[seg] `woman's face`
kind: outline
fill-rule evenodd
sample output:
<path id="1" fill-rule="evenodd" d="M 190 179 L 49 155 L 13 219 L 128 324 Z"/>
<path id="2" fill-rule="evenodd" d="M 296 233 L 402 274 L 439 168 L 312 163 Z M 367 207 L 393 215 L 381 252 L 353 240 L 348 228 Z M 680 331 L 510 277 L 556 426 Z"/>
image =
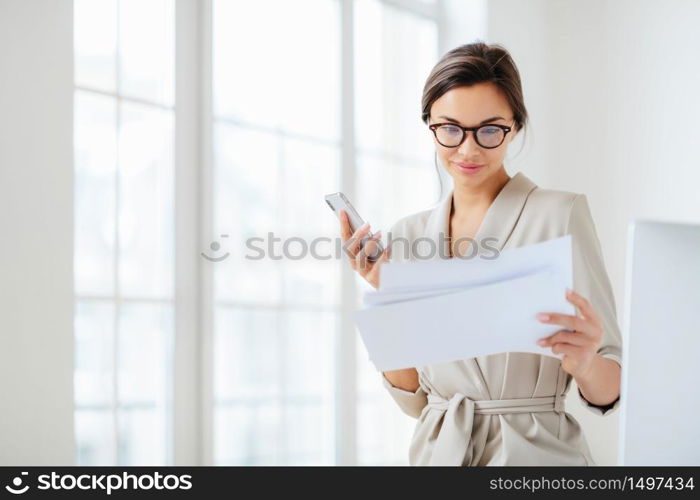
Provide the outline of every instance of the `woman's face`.
<path id="1" fill-rule="evenodd" d="M 516 134 L 512 111 L 506 99 L 493 83 L 480 83 L 469 86 L 456 87 L 449 90 L 432 104 L 429 120 L 429 124 L 451 122 L 466 127 L 475 127 L 485 123 L 511 126 L 511 131 L 505 135 L 505 139 L 501 145 L 493 149 L 484 148 L 478 145 L 474 138 L 474 133 L 470 131 L 459 147 L 444 147 L 433 137 L 438 157 L 442 165 L 453 179 L 455 187 L 459 185 L 477 187 L 500 172 L 508 145 Z M 480 165 L 483 167 L 473 170 L 465 170 L 459 167 L 460 163 L 466 165 Z"/>

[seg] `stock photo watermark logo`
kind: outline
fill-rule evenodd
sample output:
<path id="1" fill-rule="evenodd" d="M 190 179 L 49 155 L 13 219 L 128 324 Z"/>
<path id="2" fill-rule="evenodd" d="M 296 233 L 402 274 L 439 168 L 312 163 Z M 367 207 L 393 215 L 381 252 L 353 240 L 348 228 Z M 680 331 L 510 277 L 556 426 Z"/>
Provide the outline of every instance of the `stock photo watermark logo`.
<path id="1" fill-rule="evenodd" d="M 359 253 L 365 255 L 365 244 L 370 241 L 369 237 L 361 238 L 359 246 L 357 238 L 350 238 L 344 241 L 338 237 L 332 238 L 324 236 L 309 239 L 297 236 L 283 238 L 276 236 L 274 232 L 268 232 L 266 237 L 256 236 L 247 238 L 244 243 L 248 252 L 244 256 L 245 260 L 258 261 L 266 259 L 277 260 L 300 260 L 308 258 L 319 260 L 342 259 L 343 254 L 352 259 Z M 466 236 L 455 240 L 441 232 L 436 240 L 428 237 L 419 237 L 412 240 L 402 237 L 394 237 L 389 231 L 386 243 L 381 245 L 389 249 L 391 256 L 399 254 L 403 260 L 431 260 L 437 257 L 444 259 L 452 256 L 449 250 L 451 244 L 459 250 L 453 257 L 465 260 L 477 258 L 488 260 L 496 259 L 501 253 L 496 245 L 498 239 L 494 237 L 485 237 L 478 240 Z M 218 241 L 213 241 L 206 252 L 201 252 L 202 257 L 211 262 L 221 262 L 230 256 L 230 252 L 223 249 Z M 228 238 L 229 234 L 220 234 L 221 239 Z M 376 258 L 376 247 L 372 252 Z M 218 256 L 219 251 L 224 252 Z"/>
<path id="2" fill-rule="evenodd" d="M 34 488 L 30 488 L 28 472 L 22 471 L 20 475 L 13 478 L 9 485 L 4 486 L 6 490 L 14 495 L 22 495 L 31 489 L 41 491 L 76 490 L 101 492 L 111 496 L 113 491 L 121 491 L 158 490 L 167 491 L 192 489 L 192 476 L 187 474 L 180 475 L 170 474 L 163 475 L 159 472 L 138 474 L 132 474 L 125 472 L 118 474 L 60 474 L 53 472 L 36 476 L 37 484 Z"/>
<path id="3" fill-rule="evenodd" d="M 6 485 L 5 489 L 9 492 L 16 495 L 24 494 L 29 488 L 28 484 L 23 485 L 24 476 L 28 476 L 28 472 L 23 471 L 20 475 L 13 478 L 10 485 Z"/>
<path id="4" fill-rule="evenodd" d="M 207 254 L 205 252 L 201 252 L 202 257 L 212 262 L 220 262 L 224 260 L 229 257 L 230 253 L 226 252 L 226 253 L 218 257 L 211 257 Z M 217 241 L 212 241 L 209 246 L 209 250 L 216 253 L 221 249 L 221 244 Z M 221 239 L 228 238 L 228 234 L 220 234 Z"/>

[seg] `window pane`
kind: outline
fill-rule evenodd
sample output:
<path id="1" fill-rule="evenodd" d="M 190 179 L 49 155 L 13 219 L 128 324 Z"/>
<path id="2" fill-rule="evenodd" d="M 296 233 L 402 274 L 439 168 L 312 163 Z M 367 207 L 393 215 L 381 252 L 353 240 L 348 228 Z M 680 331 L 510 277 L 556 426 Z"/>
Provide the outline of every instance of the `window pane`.
<path id="1" fill-rule="evenodd" d="M 214 416 L 214 430 L 215 434 L 214 445 L 215 465 L 283 465 L 280 457 L 282 450 L 280 444 L 282 436 L 280 423 L 281 419 L 280 407 L 276 404 L 260 402 L 252 405 L 229 405 L 217 409 Z"/>
<path id="2" fill-rule="evenodd" d="M 219 245 L 219 253 L 207 251 L 207 257 L 223 257 L 227 251 L 231 256 L 215 264 L 215 290 L 218 299 L 245 302 L 278 303 L 281 299 L 282 266 L 285 270 L 284 292 L 294 303 L 337 304 L 338 261 L 332 239 L 339 236 L 337 220 L 323 202 L 323 195 L 337 190 L 339 174 L 338 148 L 300 140 L 279 138 L 275 135 L 220 123 L 215 127 L 216 160 L 215 191 L 215 226 L 218 234 L 228 234 L 226 239 L 213 236 Z M 331 258 L 326 260 L 314 258 L 310 253 L 313 238 L 327 238 L 314 244 L 315 255 Z M 259 159 L 260 151 L 266 151 L 263 162 Z M 304 239 L 295 242 L 288 238 Z"/>
<path id="3" fill-rule="evenodd" d="M 82 466 L 106 466 L 115 464 L 114 415 L 110 410 L 98 410 L 76 409 L 75 414 L 76 464 Z"/>
<path id="4" fill-rule="evenodd" d="M 75 202 L 74 209 L 75 227 L 74 272 L 76 293 L 108 296 L 114 293 L 114 253 L 115 217 L 116 134 L 116 108 L 114 99 L 76 90 L 75 95 L 74 136 L 75 160 Z"/>
<path id="5" fill-rule="evenodd" d="M 113 386 L 114 326 L 114 304 L 107 301 L 78 300 L 76 305 L 75 316 L 75 346 L 74 397 L 76 406 L 109 409 L 112 403 Z"/>
<path id="6" fill-rule="evenodd" d="M 307 0 L 303 2 L 291 2 L 287 0 L 263 0 L 245 3 L 213 0 L 213 73 L 214 113 L 218 116 L 224 115 L 247 122 L 273 128 L 281 127 L 299 134 L 334 140 L 339 139 L 340 69 L 340 26 L 337 0 Z M 305 20 L 301 24 L 291 20 Z"/>
<path id="7" fill-rule="evenodd" d="M 338 191 L 340 167 L 339 151 L 336 147 L 311 143 L 302 140 L 286 139 L 283 144 L 282 195 L 282 214 L 285 230 L 279 235 L 284 241 L 279 245 L 286 249 L 284 263 L 284 285 L 285 301 L 292 304 L 333 305 L 338 304 L 340 260 L 336 255 L 343 256 L 335 250 L 336 239 L 340 237 L 338 219 L 323 201 L 325 194 Z"/>
<path id="8" fill-rule="evenodd" d="M 118 343 L 119 452 L 118 465 L 152 465 L 165 464 L 168 456 L 166 438 L 171 439 L 170 415 L 173 345 L 173 307 L 169 304 L 161 305 L 147 304 L 123 304 L 120 309 Z"/>
<path id="9" fill-rule="evenodd" d="M 283 326 L 281 343 L 285 354 L 285 375 L 284 380 L 287 396 L 292 400 L 313 400 L 318 403 L 323 400 L 327 402 L 332 395 L 334 374 L 333 369 L 335 339 L 337 327 L 337 317 L 335 312 L 308 311 L 300 310 L 288 310 L 283 315 Z"/>
<path id="10" fill-rule="evenodd" d="M 249 235 L 258 234 L 266 229 L 275 227 L 279 196 L 281 192 L 279 140 L 276 135 L 217 122 L 214 133 L 216 170 L 214 183 L 215 193 L 215 209 L 216 225 L 224 228 L 232 225 L 241 226 L 239 232 Z"/>
<path id="11" fill-rule="evenodd" d="M 119 411 L 119 457 L 117 465 L 166 465 L 165 446 L 167 428 L 164 423 L 165 414 L 162 408 L 138 408 Z"/>
<path id="12" fill-rule="evenodd" d="M 421 104 L 422 90 L 430 71 L 437 60 L 437 28 L 435 22 L 422 18 L 388 5 L 382 5 L 378 0 L 355 0 L 355 52 L 356 132 L 358 146 L 363 149 L 381 150 L 403 158 L 428 161 L 434 148 L 430 132 L 421 120 Z"/>
<path id="13" fill-rule="evenodd" d="M 122 304 L 119 315 L 118 352 L 118 397 L 120 405 L 149 404 L 165 405 L 170 383 L 170 364 L 172 356 L 173 318 L 173 309 L 171 304 L 146 304 Z"/>
<path id="14" fill-rule="evenodd" d="M 284 282 L 286 302 L 291 305 L 331 306 L 339 304 L 340 300 L 339 295 L 340 274 L 339 259 L 335 259 L 336 250 L 327 244 L 317 246 L 317 254 L 333 255 L 332 259 L 325 261 L 320 261 L 309 256 L 299 260 L 286 260 L 284 267 Z M 293 255 L 299 255 L 300 244 L 290 244 L 288 254 Z"/>
<path id="15" fill-rule="evenodd" d="M 285 410 L 285 427 L 286 447 L 288 454 L 284 462 L 287 465 L 297 466 L 302 465 L 333 465 L 334 461 L 333 450 L 333 416 L 332 407 L 320 406 L 313 404 L 290 404 Z"/>
<path id="16" fill-rule="evenodd" d="M 283 315 L 282 348 L 285 354 L 284 367 L 285 371 L 284 384 L 286 395 L 285 420 L 284 424 L 287 456 L 286 464 L 330 464 L 333 460 L 334 436 L 334 350 L 337 327 L 337 315 L 333 312 L 300 311 L 290 310 Z"/>
<path id="17" fill-rule="evenodd" d="M 120 90 L 122 94 L 168 105 L 174 105 L 174 0 L 119 0 L 120 14 L 119 24 L 120 50 Z"/>
<path id="18" fill-rule="evenodd" d="M 74 67 L 75 83 L 78 85 L 106 91 L 114 92 L 116 88 L 115 66 L 116 62 L 117 26 L 117 0 L 74 0 Z"/>
<path id="19" fill-rule="evenodd" d="M 387 399 L 391 397 L 387 394 L 374 397 L 360 397 L 358 403 L 358 465 L 408 465 L 408 454 L 412 437 L 416 424 L 416 420 L 400 412 L 395 401 Z"/>
<path id="20" fill-rule="evenodd" d="M 174 207 L 173 202 L 174 181 L 173 152 L 173 113 L 143 105 L 123 103 L 121 110 L 121 126 L 119 139 L 120 207 L 120 288 L 123 295 L 157 297 L 171 297 L 173 292 Z"/>
<path id="21" fill-rule="evenodd" d="M 278 312 L 263 309 L 255 310 L 224 308 L 218 307 L 215 315 L 214 375 L 215 407 L 214 412 L 215 430 L 215 464 L 279 464 L 283 457 L 280 389 L 282 382 L 282 346 L 278 332 L 279 325 Z"/>
<path id="22" fill-rule="evenodd" d="M 268 250 L 268 232 L 280 235 L 278 218 L 281 207 L 279 200 L 281 191 L 279 140 L 276 135 L 247 129 L 217 122 L 214 132 L 215 163 L 214 194 L 214 226 L 216 233 L 211 237 L 222 245 L 219 254 L 208 250 L 206 256 L 224 256 L 224 250 L 231 255 L 223 261 L 214 263 L 215 297 L 219 300 L 238 301 L 248 303 L 278 303 L 281 297 L 281 260 L 270 258 Z M 262 238 L 250 242 L 251 248 L 247 245 L 248 238 Z M 227 234 L 228 238 L 222 238 L 220 234 Z"/>
<path id="23" fill-rule="evenodd" d="M 283 140 L 282 148 L 283 154 L 281 176 L 283 204 L 282 214 L 285 229 L 297 235 L 316 236 L 320 235 L 331 236 L 338 232 L 338 222 L 332 211 L 329 210 L 323 199 L 324 195 L 337 191 L 340 181 L 340 150 L 336 147 L 290 138 Z"/>
<path id="24" fill-rule="evenodd" d="M 215 311 L 214 368 L 214 392 L 216 400 L 223 402 L 233 400 L 253 403 L 279 396 L 281 357 L 278 329 L 278 314 L 275 310 L 259 309 L 252 310 L 233 308 L 217 307 Z"/>
<path id="25" fill-rule="evenodd" d="M 333 440 L 333 405 L 334 401 L 333 350 L 337 317 L 331 312 L 297 311 L 291 310 L 280 315 L 273 311 L 218 308 L 216 316 L 215 364 L 216 428 L 216 463 L 300 464 L 305 463 L 323 464 L 332 462 Z M 257 418 L 265 418 L 264 422 L 258 422 Z M 281 335 L 276 331 L 281 328 Z"/>
<path id="26" fill-rule="evenodd" d="M 370 221 L 373 232 L 382 228 L 385 236 L 392 224 L 405 215 L 430 208 L 438 201 L 439 189 L 438 174 L 429 160 L 423 163 L 400 163 L 387 155 L 357 154 L 357 184 L 365 187 L 358 192 L 357 210 L 371 215 L 365 217 Z"/>

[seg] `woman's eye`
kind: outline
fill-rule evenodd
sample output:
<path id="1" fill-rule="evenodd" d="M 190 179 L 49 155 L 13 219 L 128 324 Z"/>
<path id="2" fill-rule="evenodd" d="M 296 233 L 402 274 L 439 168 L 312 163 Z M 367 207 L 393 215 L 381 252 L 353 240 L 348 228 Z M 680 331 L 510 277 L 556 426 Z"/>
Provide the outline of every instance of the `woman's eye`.
<path id="1" fill-rule="evenodd" d="M 501 129 L 497 127 L 485 127 L 479 130 L 483 134 L 490 135 L 500 133 Z"/>
<path id="2" fill-rule="evenodd" d="M 455 135 L 461 133 L 461 129 L 457 127 L 453 126 L 443 126 L 442 128 L 445 133 L 449 134 L 453 134 Z"/>

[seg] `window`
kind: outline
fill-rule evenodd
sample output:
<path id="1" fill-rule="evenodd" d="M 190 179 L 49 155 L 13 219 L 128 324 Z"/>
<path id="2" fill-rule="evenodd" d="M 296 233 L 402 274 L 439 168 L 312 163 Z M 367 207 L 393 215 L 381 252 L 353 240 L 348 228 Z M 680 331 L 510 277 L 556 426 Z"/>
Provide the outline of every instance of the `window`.
<path id="1" fill-rule="evenodd" d="M 398 7 L 396 2 L 384 3 L 377 0 L 356 0 L 354 18 L 355 71 L 356 177 L 357 204 L 373 225 L 386 231 L 400 217 L 429 207 L 436 202 L 439 195 L 439 181 L 433 163 L 433 142 L 420 118 L 422 89 L 426 78 L 438 57 L 438 46 L 436 14 L 421 14 Z M 380 382 L 379 374 L 367 358 L 366 350 L 358 334 L 357 456 L 359 464 L 386 464 L 407 463 L 408 447 L 416 421 L 402 413 Z M 363 292 L 368 286 L 359 286 L 358 291 Z"/>
<path id="2" fill-rule="evenodd" d="M 213 226 L 216 234 L 225 234 L 233 252 L 232 259 L 213 265 L 215 368 L 214 423 L 215 463 L 333 463 L 334 457 L 364 463 L 405 463 L 413 422 L 390 401 L 354 330 L 342 329 L 347 320 L 340 304 L 341 289 L 354 290 L 358 305 L 364 285 L 341 273 L 342 260 L 273 260 L 247 261 L 245 239 L 270 231 L 280 238 L 338 236 L 337 222 L 321 202 L 323 195 L 341 189 L 351 196 L 375 228 L 386 227 L 401 215 L 426 208 L 436 201 L 438 184 L 432 164 L 432 140 L 419 119 L 422 84 L 437 56 L 437 17 L 372 0 L 350 1 L 355 28 L 343 39 L 343 2 L 331 0 L 297 2 L 267 1 L 245 5 L 219 0 L 213 2 Z M 355 54 L 353 86 L 341 89 L 342 43 L 353 44 Z M 357 395 L 334 394 L 334 387 L 353 387 L 338 380 L 341 376 L 358 378 Z M 356 426 L 357 443 L 342 439 L 343 425 Z M 349 92 L 357 106 L 343 117 L 341 101 Z M 354 124 L 356 140 L 340 137 L 344 122 Z M 354 343 L 342 343 L 342 335 L 352 335 Z M 356 415 L 338 417 L 344 407 Z M 334 450 L 336 443 L 352 450 Z"/>
<path id="3" fill-rule="evenodd" d="M 414 421 L 401 412 L 382 387 L 349 315 L 369 285 L 350 271 L 345 261 L 335 258 L 333 244 L 322 241 L 315 250 L 334 257 L 324 261 L 301 252 L 313 239 L 338 237 L 338 222 L 322 201 L 323 194 L 343 190 L 375 229 L 385 229 L 400 216 L 429 207 L 439 195 L 431 138 L 420 118 L 421 86 L 438 56 L 438 0 L 264 0 L 253 2 L 198 0 L 194 3 L 171 0 L 75 0 L 75 390 L 77 461 L 80 465 L 213 464 L 405 464 Z M 193 336 L 187 344 L 203 351 L 175 355 L 176 328 L 181 328 L 183 274 L 196 285 L 186 306 Z M 188 264 L 174 258 L 182 238 L 198 239 L 208 260 L 197 251 Z M 198 227 L 175 237 L 181 213 L 199 213 Z M 189 135 L 187 174 L 193 185 L 183 187 L 181 134 Z M 197 388 L 178 386 L 177 380 L 197 380 Z M 178 420 L 178 408 L 198 407 Z M 180 102 L 183 89 L 192 90 L 186 103 Z"/>
<path id="4" fill-rule="evenodd" d="M 82 465 L 133 464 L 168 464 L 173 436 L 170 429 L 170 401 L 172 361 L 174 279 L 173 252 L 174 241 L 173 156 L 174 100 L 174 1 L 96 0 L 76 0 L 74 7 L 75 93 L 74 131 L 75 143 L 75 417 L 77 463 Z"/>
<path id="5" fill-rule="evenodd" d="M 337 260 L 291 259 L 245 259 L 252 254 L 244 242 L 252 237 L 301 238 L 306 241 L 334 233 L 332 214 L 323 212 L 322 195 L 337 190 L 340 177 L 340 68 L 339 3 L 334 0 L 234 2 L 214 0 L 212 21 L 213 75 L 212 129 L 213 133 L 213 234 L 227 234 L 226 247 L 230 247 L 231 258 L 211 265 L 214 282 L 213 302 L 214 382 L 214 464 L 331 464 L 334 459 L 334 346 L 337 333 L 339 269 Z M 300 243 L 284 247 L 281 242 L 275 247 L 279 256 L 286 247 L 290 256 L 301 255 Z M 289 19 L 306 19 L 303 24 Z"/>

